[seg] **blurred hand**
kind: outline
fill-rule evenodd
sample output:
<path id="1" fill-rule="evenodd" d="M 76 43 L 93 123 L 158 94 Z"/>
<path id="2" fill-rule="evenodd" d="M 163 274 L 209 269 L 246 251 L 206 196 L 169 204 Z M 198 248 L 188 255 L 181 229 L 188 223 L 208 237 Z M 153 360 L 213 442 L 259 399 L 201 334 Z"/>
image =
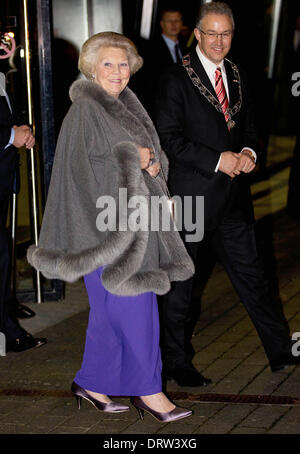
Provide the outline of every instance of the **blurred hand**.
<path id="1" fill-rule="evenodd" d="M 14 125 L 13 127 L 15 131 L 15 135 L 14 139 L 13 144 L 15 147 L 19 148 L 25 145 L 27 149 L 28 148 L 32 148 L 33 147 L 35 143 L 35 139 L 33 135 L 29 126 L 25 125 L 18 126 Z"/>
<path id="2" fill-rule="evenodd" d="M 249 173 L 256 167 L 255 160 L 250 150 L 248 151 L 245 149 L 239 154 L 240 158 L 238 162 L 238 167 L 237 165 L 238 170 L 245 173 Z"/>
<path id="3" fill-rule="evenodd" d="M 221 158 L 219 166 L 219 171 L 220 171 L 228 175 L 232 178 L 233 178 L 237 175 L 239 175 L 241 170 L 239 169 L 238 165 L 240 157 L 240 155 L 236 153 L 234 153 L 230 151 L 226 151 L 222 153 L 221 154 Z"/>
<path id="4" fill-rule="evenodd" d="M 160 171 L 161 167 L 160 163 L 159 162 L 155 162 L 155 163 L 151 165 L 151 166 L 146 169 L 146 170 L 152 177 L 156 177 Z"/>
<path id="5" fill-rule="evenodd" d="M 35 144 L 35 138 L 31 131 L 30 134 L 25 143 L 25 145 L 27 149 L 31 149 Z"/>

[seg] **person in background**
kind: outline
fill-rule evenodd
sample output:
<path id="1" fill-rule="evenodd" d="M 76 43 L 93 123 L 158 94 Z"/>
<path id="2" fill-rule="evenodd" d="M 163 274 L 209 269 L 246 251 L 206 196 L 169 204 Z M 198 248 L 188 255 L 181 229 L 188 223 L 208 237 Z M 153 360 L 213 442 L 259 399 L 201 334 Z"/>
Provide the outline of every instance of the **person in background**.
<path id="1" fill-rule="evenodd" d="M 166 9 L 162 11 L 160 23 L 161 33 L 155 38 L 141 44 L 141 53 L 144 59 L 144 66 L 135 78 L 135 82 L 132 87 L 139 97 L 143 105 L 151 117 L 154 118 L 154 105 L 155 95 L 161 75 L 171 66 L 175 63 L 179 62 L 187 50 L 184 42 L 180 35 L 183 24 L 182 17 L 182 13 L 176 9 Z"/>
<path id="2" fill-rule="evenodd" d="M 35 139 L 29 126 L 24 124 L 17 127 L 9 98 L 6 93 L 5 88 L 5 77 L 3 73 L 0 73 L 1 85 L 0 108 L 0 332 L 4 333 L 6 340 L 6 350 L 11 351 L 18 352 L 42 346 L 47 342 L 45 338 L 35 338 L 21 327 L 16 318 L 17 315 L 22 315 L 22 305 L 14 309 L 15 315 L 14 317 L 10 306 L 10 276 L 11 256 L 9 248 L 9 240 L 6 225 L 7 220 L 9 203 L 12 193 L 15 175 L 17 160 L 17 149 L 24 146 L 29 149 L 33 147 L 35 143 Z"/>
<path id="3" fill-rule="evenodd" d="M 295 57 L 295 61 L 297 61 L 299 66 L 300 58 L 300 14 L 298 14 L 295 21 L 295 26 L 293 40 L 293 48 Z"/>
<path id="4" fill-rule="evenodd" d="M 168 10 L 170 9 L 162 11 L 160 23 L 161 30 L 161 34 L 153 44 L 152 48 L 153 54 L 151 55 L 153 63 L 155 59 L 155 67 L 159 69 L 159 71 L 163 71 L 174 63 L 179 63 L 187 50 L 180 36 L 183 25 L 182 14 L 179 10 Z"/>

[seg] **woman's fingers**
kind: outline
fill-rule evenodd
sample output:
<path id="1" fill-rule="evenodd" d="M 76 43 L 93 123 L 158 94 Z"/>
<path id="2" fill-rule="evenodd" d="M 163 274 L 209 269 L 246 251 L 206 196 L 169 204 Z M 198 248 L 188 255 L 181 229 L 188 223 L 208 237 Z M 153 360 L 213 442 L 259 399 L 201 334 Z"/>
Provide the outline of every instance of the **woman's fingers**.
<path id="1" fill-rule="evenodd" d="M 146 169 L 149 165 L 150 157 L 151 153 L 151 149 L 150 148 L 142 147 L 138 147 L 138 148 L 140 155 L 140 159 L 141 169 Z"/>
<path id="2" fill-rule="evenodd" d="M 138 147 L 139 152 L 140 154 L 141 168 L 144 169 L 148 168 L 148 167 L 152 166 L 155 155 L 152 149 L 147 147 Z"/>
<path id="3" fill-rule="evenodd" d="M 159 162 L 155 162 L 155 163 L 148 167 L 146 170 L 152 177 L 156 177 L 158 174 L 161 168 L 161 166 Z"/>

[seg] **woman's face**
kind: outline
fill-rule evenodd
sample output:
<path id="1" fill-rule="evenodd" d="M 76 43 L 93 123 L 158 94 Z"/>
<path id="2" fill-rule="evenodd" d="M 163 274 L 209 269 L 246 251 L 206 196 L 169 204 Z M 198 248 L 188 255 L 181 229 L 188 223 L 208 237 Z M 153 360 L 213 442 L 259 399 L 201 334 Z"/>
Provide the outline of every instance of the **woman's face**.
<path id="1" fill-rule="evenodd" d="M 112 96 L 118 97 L 128 83 L 130 78 L 130 71 L 128 59 L 126 51 L 124 49 L 113 47 L 105 47 L 100 50 L 94 70 L 95 77 L 94 81 L 100 85 L 108 93 Z"/>

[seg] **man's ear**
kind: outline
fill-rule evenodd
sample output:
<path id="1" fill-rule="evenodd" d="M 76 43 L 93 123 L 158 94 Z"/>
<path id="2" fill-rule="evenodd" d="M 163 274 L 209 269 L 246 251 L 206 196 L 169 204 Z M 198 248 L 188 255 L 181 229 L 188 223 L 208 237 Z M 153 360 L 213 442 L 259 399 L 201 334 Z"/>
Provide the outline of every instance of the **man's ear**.
<path id="1" fill-rule="evenodd" d="M 198 42 L 199 42 L 199 41 L 201 38 L 201 34 L 198 28 L 195 28 L 194 31 L 195 38 L 196 38 Z"/>

